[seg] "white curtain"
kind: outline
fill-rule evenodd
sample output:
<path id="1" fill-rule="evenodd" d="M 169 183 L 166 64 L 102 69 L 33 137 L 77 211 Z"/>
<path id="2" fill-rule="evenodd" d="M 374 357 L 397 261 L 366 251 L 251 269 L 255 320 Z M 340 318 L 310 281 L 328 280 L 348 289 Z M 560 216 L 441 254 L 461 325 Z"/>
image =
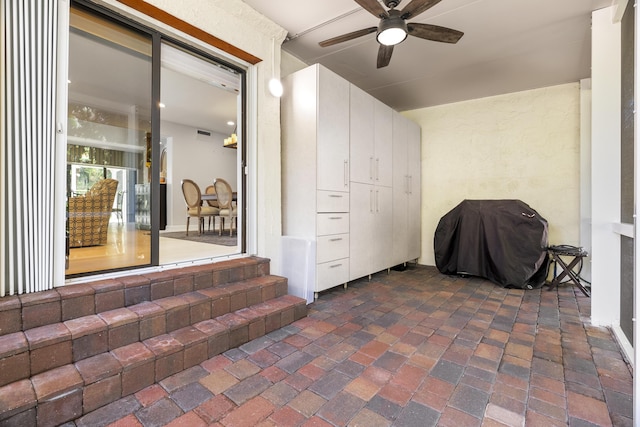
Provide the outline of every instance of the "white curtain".
<path id="1" fill-rule="evenodd" d="M 1 71 L 0 76 L 0 139 L 0 296 L 20 294 L 51 289 L 54 284 L 54 214 L 55 198 L 54 171 L 56 136 L 55 113 L 57 96 L 56 83 L 58 2 L 54 0 L 25 1 L 21 0 L 1 0 L 0 18 L 2 23 L 0 46 Z"/>

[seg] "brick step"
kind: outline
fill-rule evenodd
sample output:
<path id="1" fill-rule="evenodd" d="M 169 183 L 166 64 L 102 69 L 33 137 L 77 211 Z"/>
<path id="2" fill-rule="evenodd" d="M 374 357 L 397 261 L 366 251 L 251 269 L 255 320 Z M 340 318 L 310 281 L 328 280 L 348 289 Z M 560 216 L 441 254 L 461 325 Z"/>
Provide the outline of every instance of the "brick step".
<path id="1" fill-rule="evenodd" d="M 175 296 L 270 274 L 269 259 L 257 257 L 247 257 L 207 264 L 166 270 L 159 272 L 133 275 L 124 277 L 70 285 L 46 291 L 14 296 L 7 296 L 0 298 L 0 336 L 25 331 L 39 327 L 67 321 L 120 308 L 133 306 L 145 301 L 153 301 L 171 296 Z"/>
<path id="2" fill-rule="evenodd" d="M 226 283 L 215 287 L 157 299 L 106 311 L 6 335 L 0 337 L 0 387 L 70 363 L 75 363 L 87 358 L 131 344 L 167 334 L 197 323 L 219 317 L 287 294 L 287 279 L 276 276 L 261 276 L 237 282 Z"/>
<path id="3" fill-rule="evenodd" d="M 278 329 L 306 316 L 307 309 L 305 300 L 294 296 L 281 295 L 207 319 L 171 330 L 166 329 L 144 339 L 107 350 L 43 371 L 28 378 L 15 381 L 0 388 L 0 425 L 25 425 L 54 426 L 67 422 L 158 382 L 169 376 L 194 366 L 223 352 Z M 245 287 L 246 282 L 239 282 L 218 288 L 228 291 L 219 298 L 208 297 L 213 314 L 216 301 L 228 299 L 229 306 L 238 299 L 237 294 L 243 292 L 248 299 L 254 298 L 255 288 L 247 286 L 247 292 L 238 289 Z M 152 304 L 164 311 L 165 325 L 169 324 L 170 312 L 184 311 L 184 307 L 168 297 L 154 302 L 136 304 L 136 308 Z M 190 314 L 194 312 L 197 319 L 201 314 L 201 296 L 208 292 L 197 291 L 182 297 L 187 301 Z M 129 323 L 116 323 L 102 330 L 109 348 L 111 333 L 117 335 L 115 331 Z M 2 370 L 13 369 L 11 364 L 6 364 Z M 71 336 L 71 353 L 76 349 Z M 269 277 L 257 280 L 267 284 Z M 144 316 L 139 316 L 138 324 L 142 323 Z M 95 321 L 104 319 L 97 314 Z M 81 354 L 86 355 L 85 350 L 80 350 Z"/>

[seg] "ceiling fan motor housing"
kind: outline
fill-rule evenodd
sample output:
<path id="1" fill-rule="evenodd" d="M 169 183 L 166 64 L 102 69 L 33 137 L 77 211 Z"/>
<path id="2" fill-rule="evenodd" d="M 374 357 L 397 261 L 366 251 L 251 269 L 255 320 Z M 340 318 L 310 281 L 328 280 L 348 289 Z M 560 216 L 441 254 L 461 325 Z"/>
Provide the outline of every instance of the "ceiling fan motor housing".
<path id="1" fill-rule="evenodd" d="M 400 12 L 392 8 L 388 13 L 388 18 L 381 19 L 377 31 L 377 39 L 381 44 L 388 45 L 394 45 L 404 40 L 408 32 L 407 25 L 404 19 L 401 19 Z M 396 32 L 396 35 L 393 42 L 386 42 L 383 33 L 388 32 Z"/>
<path id="2" fill-rule="evenodd" d="M 384 0 L 384 2 L 387 8 L 395 8 L 400 2 L 400 0 Z"/>

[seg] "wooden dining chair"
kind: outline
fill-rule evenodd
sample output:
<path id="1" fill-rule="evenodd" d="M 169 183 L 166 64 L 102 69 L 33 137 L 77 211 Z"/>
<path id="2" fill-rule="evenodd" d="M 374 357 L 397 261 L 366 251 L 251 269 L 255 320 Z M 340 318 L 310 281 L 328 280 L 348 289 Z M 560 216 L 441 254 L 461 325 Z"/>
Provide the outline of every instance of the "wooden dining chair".
<path id="1" fill-rule="evenodd" d="M 210 195 L 214 195 L 216 194 L 214 185 L 210 185 L 205 188 L 205 194 Z M 212 207 L 219 208 L 218 201 L 216 200 L 206 200 L 207 204 Z M 211 223 L 213 219 L 213 228 L 215 231 L 215 216 L 211 216 L 210 218 L 209 216 L 209 231 L 211 228 Z"/>
<path id="2" fill-rule="evenodd" d="M 235 220 L 237 230 L 237 207 L 233 203 L 233 193 L 230 184 L 222 178 L 218 178 L 214 181 L 214 185 L 217 196 L 219 209 L 220 223 L 220 229 L 219 233 L 221 236 L 224 225 L 225 218 L 229 218 L 229 225 L 230 235 L 233 235 L 233 225 Z"/>
<path id="3" fill-rule="evenodd" d="M 182 189 L 185 201 L 187 205 L 187 214 L 186 235 L 188 236 L 190 218 L 194 217 L 198 218 L 199 230 L 200 235 L 204 230 L 204 218 L 207 217 L 211 218 L 217 216 L 220 210 L 218 208 L 206 205 L 207 206 L 202 206 L 201 192 L 199 186 L 193 181 L 189 179 L 182 179 Z"/>

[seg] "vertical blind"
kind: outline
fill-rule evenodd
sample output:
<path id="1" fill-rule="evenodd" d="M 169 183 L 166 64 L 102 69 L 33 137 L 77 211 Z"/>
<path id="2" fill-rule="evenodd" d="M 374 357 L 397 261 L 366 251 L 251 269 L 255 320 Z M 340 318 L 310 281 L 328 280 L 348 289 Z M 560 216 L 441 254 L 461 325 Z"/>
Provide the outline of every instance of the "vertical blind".
<path id="1" fill-rule="evenodd" d="M 0 45 L 2 62 L 0 89 L 2 102 L 0 116 L 0 296 L 20 294 L 45 290 L 53 288 L 54 212 L 54 170 L 56 134 L 55 124 L 56 90 L 57 26 L 58 2 L 54 0 L 40 1 L 2 0 L 0 14 L 2 25 Z"/>

